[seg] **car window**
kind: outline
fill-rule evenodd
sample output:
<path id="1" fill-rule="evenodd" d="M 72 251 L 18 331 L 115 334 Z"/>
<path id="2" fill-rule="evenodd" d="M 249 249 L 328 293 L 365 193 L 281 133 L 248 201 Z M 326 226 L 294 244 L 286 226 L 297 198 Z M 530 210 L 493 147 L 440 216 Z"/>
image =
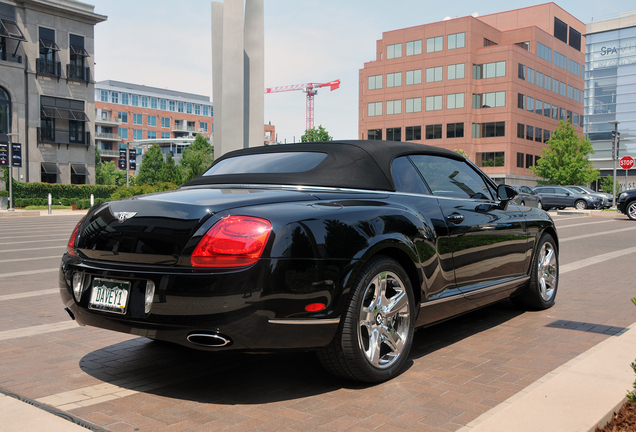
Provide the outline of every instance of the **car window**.
<path id="1" fill-rule="evenodd" d="M 555 188 L 556 193 L 559 194 L 565 194 L 569 193 L 569 191 L 563 188 Z"/>
<path id="2" fill-rule="evenodd" d="M 521 189 L 521 191 L 525 193 L 532 194 L 532 190 L 526 186 L 522 186 Z"/>
<path id="3" fill-rule="evenodd" d="M 541 188 L 536 190 L 538 191 L 536 192 L 541 193 L 555 193 L 555 189 L 553 188 Z"/>
<path id="4" fill-rule="evenodd" d="M 403 156 L 395 159 L 392 164 L 392 173 L 393 179 L 396 189 L 396 191 L 401 192 L 421 194 L 428 194 L 428 191 L 420 175 L 411 162 L 406 156 Z"/>
<path id="5" fill-rule="evenodd" d="M 410 158 L 421 173 L 433 194 L 447 197 L 480 199 L 493 200 L 495 196 L 494 191 L 474 169 L 465 162 L 439 156 L 423 155 L 412 155 Z"/>

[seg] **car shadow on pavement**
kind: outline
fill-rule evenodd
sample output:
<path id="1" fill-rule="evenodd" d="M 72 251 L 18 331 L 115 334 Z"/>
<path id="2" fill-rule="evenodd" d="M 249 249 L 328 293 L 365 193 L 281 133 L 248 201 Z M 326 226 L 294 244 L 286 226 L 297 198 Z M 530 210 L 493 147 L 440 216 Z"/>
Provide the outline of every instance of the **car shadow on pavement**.
<path id="1" fill-rule="evenodd" d="M 94 351 L 84 356 L 79 365 L 82 371 L 104 382 L 127 389 L 184 400 L 225 405 L 244 404 L 259 404 L 295 400 L 328 393 L 340 389 L 363 389 L 373 385 L 344 380 L 333 376 L 324 370 L 313 352 L 285 352 L 252 354 L 227 351 L 215 353 L 196 350 L 174 344 L 154 341 L 144 338 L 136 338 Z M 522 313 L 507 300 L 431 327 L 416 331 L 412 350 L 402 374 L 427 355 L 500 324 Z"/>

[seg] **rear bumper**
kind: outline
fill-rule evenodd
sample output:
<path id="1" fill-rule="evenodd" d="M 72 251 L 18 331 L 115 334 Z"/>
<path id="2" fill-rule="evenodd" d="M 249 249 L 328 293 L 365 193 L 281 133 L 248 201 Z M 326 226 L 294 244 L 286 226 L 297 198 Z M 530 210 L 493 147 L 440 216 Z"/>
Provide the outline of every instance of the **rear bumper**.
<path id="1" fill-rule="evenodd" d="M 78 263 L 64 256 L 59 275 L 60 293 L 64 307 L 70 309 L 78 324 L 91 326 L 175 343 L 203 350 L 251 350 L 312 349 L 328 345 L 335 335 L 339 325 L 339 314 L 333 312 L 339 297 L 335 285 L 315 283 L 297 287 L 299 292 L 273 292 L 272 288 L 281 282 L 272 274 L 263 277 L 263 270 L 278 267 L 270 262 L 247 271 L 232 272 L 220 275 L 198 275 L 178 273 L 136 272 L 97 268 Z M 74 298 L 72 287 L 72 273 L 82 271 L 88 275 L 87 281 L 100 277 L 130 281 L 131 286 L 126 314 L 122 315 L 88 308 L 92 286 L 88 281 L 78 301 Z M 146 314 L 143 308 L 143 289 L 148 279 L 153 280 L 157 286 L 150 313 Z M 328 306 L 322 312 L 310 313 L 304 311 L 304 304 L 323 303 Z M 191 335 L 204 335 L 197 338 Z M 311 273 L 315 276 L 315 267 Z"/>

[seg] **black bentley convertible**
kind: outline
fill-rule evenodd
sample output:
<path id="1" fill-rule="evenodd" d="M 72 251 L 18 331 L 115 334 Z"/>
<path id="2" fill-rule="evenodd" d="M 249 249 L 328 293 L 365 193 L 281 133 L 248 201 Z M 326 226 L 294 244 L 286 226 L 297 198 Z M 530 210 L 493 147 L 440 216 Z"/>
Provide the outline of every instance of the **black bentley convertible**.
<path id="1" fill-rule="evenodd" d="M 398 373 L 408 356 L 415 328 L 432 324 L 506 298 L 527 309 L 546 309 L 554 304 L 558 283 L 558 241 L 555 226 L 546 212 L 536 208 L 514 206 L 509 201 L 516 195 L 512 188 L 494 183 L 472 163 L 453 152 L 420 144 L 376 141 L 345 141 L 272 146 L 239 150 L 220 157 L 203 175 L 174 191 L 130 198 L 93 207 L 73 231 L 60 267 L 60 291 L 66 310 L 81 325 L 90 325 L 207 350 L 265 351 L 291 349 L 315 350 L 324 366 L 332 373 L 345 378 L 373 382 L 386 380 Z"/>

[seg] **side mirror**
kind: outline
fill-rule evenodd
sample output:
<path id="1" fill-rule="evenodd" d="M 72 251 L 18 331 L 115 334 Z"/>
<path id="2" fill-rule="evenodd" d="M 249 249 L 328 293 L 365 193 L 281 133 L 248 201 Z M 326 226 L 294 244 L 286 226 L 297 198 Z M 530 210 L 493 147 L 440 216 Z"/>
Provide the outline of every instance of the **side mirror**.
<path id="1" fill-rule="evenodd" d="M 497 198 L 502 201 L 509 201 L 513 199 L 517 194 L 516 190 L 510 186 L 502 184 L 498 186 L 497 191 Z"/>

